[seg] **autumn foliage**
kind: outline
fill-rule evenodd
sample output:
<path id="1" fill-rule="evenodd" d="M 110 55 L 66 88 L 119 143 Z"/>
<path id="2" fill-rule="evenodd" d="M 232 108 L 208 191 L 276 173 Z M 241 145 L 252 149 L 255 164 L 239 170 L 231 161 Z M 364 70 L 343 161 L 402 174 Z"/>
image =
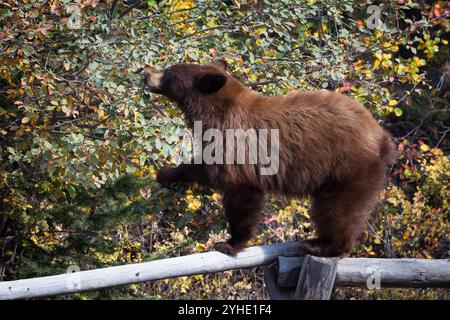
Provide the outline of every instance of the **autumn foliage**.
<path id="1" fill-rule="evenodd" d="M 227 238 L 220 196 L 212 190 L 178 185 L 175 192 L 160 188 L 155 179 L 158 168 L 174 162 L 173 155 L 179 140 L 172 132 L 184 126 L 180 111 L 164 98 L 149 93 L 143 87 L 141 70 L 162 67 L 180 62 L 206 63 L 217 57 L 226 58 L 234 75 L 245 84 L 265 94 L 284 94 L 289 91 L 323 88 L 349 95 L 363 103 L 395 138 L 402 156 L 391 169 L 388 186 L 380 199 L 369 229 L 351 255 L 361 257 L 387 257 L 448 258 L 450 179 L 449 45 L 449 10 L 444 1 L 379 1 L 380 24 L 369 26 L 368 1 L 317 1 L 313 0 L 266 1 L 261 10 L 242 1 L 110 1 L 83 0 L 21 1 L 5 0 L 0 6 L 0 281 L 62 273 L 72 264 L 83 270 L 202 252 L 215 242 Z M 261 271 L 254 269 L 205 276 L 199 275 L 61 297 L 69 299 L 102 298 L 267 298 Z M 267 202 L 253 245 L 313 237 L 308 213 L 309 199 L 273 199 Z M 444 298 L 446 293 L 439 290 L 371 290 L 338 289 L 333 298 Z"/>

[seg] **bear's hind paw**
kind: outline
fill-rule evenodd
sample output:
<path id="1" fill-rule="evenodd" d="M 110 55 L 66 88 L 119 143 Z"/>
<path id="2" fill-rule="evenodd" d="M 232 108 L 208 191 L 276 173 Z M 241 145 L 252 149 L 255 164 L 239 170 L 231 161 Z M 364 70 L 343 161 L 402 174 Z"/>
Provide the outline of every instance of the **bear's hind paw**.
<path id="1" fill-rule="evenodd" d="M 300 243 L 298 247 L 299 252 L 303 255 L 307 255 L 323 257 L 338 257 L 343 258 L 349 255 L 349 251 L 347 248 L 334 246 L 332 242 L 319 238 L 313 239 L 305 240 Z"/>
<path id="2" fill-rule="evenodd" d="M 213 247 L 213 249 L 227 255 L 235 256 L 240 250 L 235 247 L 231 245 L 227 242 L 217 242 Z"/>

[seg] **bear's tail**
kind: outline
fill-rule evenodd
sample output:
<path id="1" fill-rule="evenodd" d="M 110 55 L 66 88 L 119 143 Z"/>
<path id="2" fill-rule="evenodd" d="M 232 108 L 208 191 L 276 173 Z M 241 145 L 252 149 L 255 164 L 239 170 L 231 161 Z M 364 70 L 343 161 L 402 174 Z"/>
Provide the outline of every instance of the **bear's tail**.
<path id="1" fill-rule="evenodd" d="M 386 132 L 383 137 L 380 143 L 379 149 L 379 153 L 381 158 L 385 163 L 387 165 L 391 165 L 395 163 L 398 158 L 400 154 L 400 153 L 397 148 L 390 135 Z"/>

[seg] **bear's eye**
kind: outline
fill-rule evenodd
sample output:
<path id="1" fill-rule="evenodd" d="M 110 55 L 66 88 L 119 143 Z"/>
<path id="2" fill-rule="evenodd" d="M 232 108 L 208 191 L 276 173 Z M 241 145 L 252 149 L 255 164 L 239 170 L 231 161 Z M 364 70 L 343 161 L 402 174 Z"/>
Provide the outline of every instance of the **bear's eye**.
<path id="1" fill-rule="evenodd" d="M 184 95 L 186 91 L 186 85 L 180 77 L 172 70 L 169 69 L 165 71 L 163 76 L 161 80 L 161 89 L 166 96 L 176 101 L 180 101 L 183 100 Z"/>

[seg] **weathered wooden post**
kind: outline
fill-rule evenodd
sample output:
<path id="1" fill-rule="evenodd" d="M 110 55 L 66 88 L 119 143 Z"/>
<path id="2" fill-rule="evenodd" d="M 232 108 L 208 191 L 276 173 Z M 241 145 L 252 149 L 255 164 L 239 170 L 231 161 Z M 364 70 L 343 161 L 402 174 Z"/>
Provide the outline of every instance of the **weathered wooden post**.
<path id="1" fill-rule="evenodd" d="M 293 287 L 295 288 L 298 281 L 301 270 L 304 257 L 294 256 L 278 256 L 278 269 L 277 282 L 278 286 L 285 288 L 288 287 Z"/>
<path id="2" fill-rule="evenodd" d="M 308 255 L 304 257 L 288 257 L 282 256 L 278 257 L 278 267 L 274 265 L 264 267 L 264 275 L 268 291 L 271 299 L 278 300 L 328 300 L 331 294 L 336 276 L 337 267 L 339 258 L 326 258 L 314 257 Z M 294 282 L 297 287 L 291 287 Z"/>
<path id="3" fill-rule="evenodd" d="M 303 260 L 302 266 L 296 289 L 293 298 L 295 300 L 329 300 L 334 284 L 339 258 L 325 258 L 315 257 L 307 255 Z"/>
<path id="4" fill-rule="evenodd" d="M 272 300 L 291 300 L 295 291 L 291 288 L 284 288 L 279 286 L 277 282 L 277 273 L 278 275 L 277 269 L 275 265 L 269 266 L 263 266 L 264 278 L 265 282 L 269 295 Z"/>

